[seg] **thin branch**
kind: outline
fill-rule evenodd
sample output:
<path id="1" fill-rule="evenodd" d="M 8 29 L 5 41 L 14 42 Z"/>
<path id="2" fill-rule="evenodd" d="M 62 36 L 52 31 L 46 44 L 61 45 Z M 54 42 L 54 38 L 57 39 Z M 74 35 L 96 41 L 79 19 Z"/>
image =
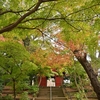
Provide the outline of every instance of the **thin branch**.
<path id="1" fill-rule="evenodd" d="M 71 21 L 75 21 L 82 22 L 91 20 L 96 17 L 94 15 L 93 17 L 84 19 L 67 19 L 69 18 L 65 19 Z"/>
<path id="2" fill-rule="evenodd" d="M 46 19 L 48 18 L 51 12 L 55 5 L 55 4 L 51 6 L 51 8 L 48 13 L 46 17 Z M 39 26 L 43 25 L 44 24 L 46 20 L 45 19 Z"/>
<path id="3" fill-rule="evenodd" d="M 44 18 L 40 17 L 42 18 L 34 18 L 28 19 L 22 22 L 23 23 L 34 20 L 46 20 L 50 21 L 54 20 L 65 19 L 63 18 L 56 18 L 58 17 L 52 18 Z"/>
<path id="4" fill-rule="evenodd" d="M 12 73 L 8 70 L 6 70 L 8 69 L 2 66 L 0 66 L 3 70 L 4 69 L 7 73 L 11 74 Z"/>
<path id="5" fill-rule="evenodd" d="M 79 31 L 81 30 L 71 24 L 65 19 L 64 20 L 65 22 L 72 27 L 77 30 Z"/>
<path id="6" fill-rule="evenodd" d="M 0 9 L 0 15 L 3 15 L 7 13 L 16 13 L 14 14 L 18 13 L 17 14 L 31 10 L 36 4 L 33 5 L 29 8 L 27 10 L 23 10 L 15 11 L 11 9 L 10 10 L 2 11 L 2 9 Z"/>
<path id="7" fill-rule="evenodd" d="M 39 0 L 43 2 L 54 1 L 59 1 L 57 0 Z"/>
<path id="8" fill-rule="evenodd" d="M 97 6 L 99 6 L 100 4 L 100 3 L 93 5 L 85 8 L 83 9 L 78 10 L 67 15 L 66 17 L 68 17 L 69 16 L 80 12 L 94 7 Z"/>
<path id="9" fill-rule="evenodd" d="M 36 29 L 37 28 L 32 28 L 20 26 L 16 27 L 20 29 L 24 29 L 29 30 L 27 29 L 32 30 Z"/>
<path id="10" fill-rule="evenodd" d="M 7 11 L 0 12 L 0 15 L 3 15 L 10 12 L 11 13 L 16 13 L 14 14 L 19 13 L 24 12 L 29 10 L 23 10 L 17 11 L 9 10 L 5 10 Z"/>

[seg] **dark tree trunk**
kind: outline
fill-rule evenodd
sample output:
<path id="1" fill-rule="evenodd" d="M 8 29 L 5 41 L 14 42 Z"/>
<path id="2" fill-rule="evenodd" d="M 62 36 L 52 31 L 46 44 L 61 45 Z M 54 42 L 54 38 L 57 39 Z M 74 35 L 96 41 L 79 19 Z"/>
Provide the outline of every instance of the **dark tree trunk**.
<path id="1" fill-rule="evenodd" d="M 30 84 L 32 87 L 32 78 L 30 78 Z"/>
<path id="2" fill-rule="evenodd" d="M 91 65 L 87 60 L 86 58 L 86 54 L 82 52 L 78 51 L 74 51 L 74 53 L 76 57 L 85 70 L 91 82 L 91 86 L 92 85 L 95 92 L 97 96 L 98 100 L 100 100 L 100 84 L 97 78 L 97 75 L 94 71 Z"/>
<path id="3" fill-rule="evenodd" d="M 15 80 L 15 79 L 13 79 L 13 90 L 14 100 L 16 100 L 16 90 L 15 83 L 16 85 Z"/>

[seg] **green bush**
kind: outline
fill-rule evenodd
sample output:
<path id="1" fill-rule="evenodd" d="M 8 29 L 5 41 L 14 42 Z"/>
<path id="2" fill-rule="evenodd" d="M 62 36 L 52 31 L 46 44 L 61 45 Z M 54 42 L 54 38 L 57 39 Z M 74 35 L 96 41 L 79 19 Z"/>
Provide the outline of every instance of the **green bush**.
<path id="1" fill-rule="evenodd" d="M 21 96 L 20 100 L 30 100 L 28 96 L 28 91 L 27 93 L 26 91 L 22 93 Z"/>
<path id="2" fill-rule="evenodd" d="M 0 93 L 3 89 L 3 85 L 4 84 L 0 83 Z"/>
<path id="3" fill-rule="evenodd" d="M 7 96 L 1 97 L 0 100 L 13 100 L 12 96 L 8 95 Z"/>
<path id="4" fill-rule="evenodd" d="M 34 86 L 30 86 L 29 92 L 32 93 L 38 93 L 39 89 L 40 88 L 36 85 L 32 85 Z"/>

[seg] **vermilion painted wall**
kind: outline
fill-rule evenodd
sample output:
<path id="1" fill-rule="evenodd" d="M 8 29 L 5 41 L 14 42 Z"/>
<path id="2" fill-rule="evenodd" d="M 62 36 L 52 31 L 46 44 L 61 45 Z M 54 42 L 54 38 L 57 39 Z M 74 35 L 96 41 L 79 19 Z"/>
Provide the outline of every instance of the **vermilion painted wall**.
<path id="1" fill-rule="evenodd" d="M 61 76 L 55 76 L 55 86 L 57 86 L 57 87 L 62 85 L 63 79 Z"/>
<path id="2" fill-rule="evenodd" d="M 47 86 L 47 78 L 45 77 L 41 77 L 41 80 L 39 77 L 40 85 L 40 86 L 45 87 Z"/>

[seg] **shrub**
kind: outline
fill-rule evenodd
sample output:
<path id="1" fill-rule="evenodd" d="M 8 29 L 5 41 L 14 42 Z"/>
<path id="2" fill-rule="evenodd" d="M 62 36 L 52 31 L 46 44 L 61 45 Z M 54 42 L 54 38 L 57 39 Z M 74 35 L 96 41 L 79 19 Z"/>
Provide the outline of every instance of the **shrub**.
<path id="1" fill-rule="evenodd" d="M 12 96 L 8 95 L 6 96 L 5 96 L 1 98 L 0 99 L 1 100 L 13 100 Z"/>
<path id="2" fill-rule="evenodd" d="M 21 96 L 20 100 L 30 100 L 28 96 L 28 91 L 27 93 L 26 91 L 22 93 Z"/>

